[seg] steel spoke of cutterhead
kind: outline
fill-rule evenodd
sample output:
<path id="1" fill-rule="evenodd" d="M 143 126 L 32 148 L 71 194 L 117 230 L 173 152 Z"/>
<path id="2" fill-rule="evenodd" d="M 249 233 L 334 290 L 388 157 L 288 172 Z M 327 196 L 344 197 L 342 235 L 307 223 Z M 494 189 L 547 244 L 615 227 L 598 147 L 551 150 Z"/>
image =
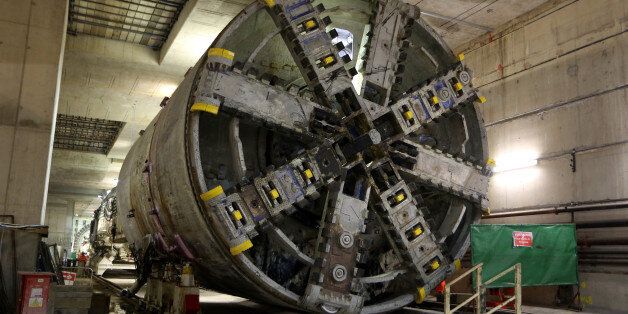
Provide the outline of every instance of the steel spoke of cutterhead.
<path id="1" fill-rule="evenodd" d="M 324 142 L 335 134 L 339 133 L 339 129 L 331 125 L 323 125 L 321 119 L 332 114 L 329 109 L 285 91 L 282 87 L 273 85 L 273 82 L 261 80 L 244 75 L 232 67 L 230 62 L 223 60 L 217 60 L 212 67 L 205 68 L 198 82 L 199 87 L 195 96 L 195 102 L 191 110 L 205 111 L 212 114 L 226 113 L 237 117 L 244 118 L 251 122 L 287 135 L 296 136 L 304 142 L 308 142 L 312 145 Z"/>
<path id="2" fill-rule="evenodd" d="M 408 91 L 391 105 L 395 110 L 399 110 L 399 114 L 404 114 L 409 111 L 419 127 L 435 120 L 440 117 L 445 116 L 453 112 L 460 106 L 467 103 L 478 102 L 484 102 L 484 98 L 478 96 L 471 83 L 471 77 L 465 66 L 459 63 L 452 69 L 448 71 L 443 75 L 432 79 L 417 86 Z"/>
<path id="3" fill-rule="evenodd" d="M 332 38 L 338 36 L 336 31 L 327 32 L 325 27 L 331 23 L 329 17 L 322 18 L 320 14 L 325 10 L 322 5 L 314 7 L 310 0 L 281 0 L 277 1 L 265 1 L 268 5 L 269 12 L 276 24 L 281 30 L 281 34 L 295 62 L 299 68 L 306 82 L 321 103 L 329 107 L 335 107 L 338 100 L 343 94 L 350 93 L 356 98 L 351 81 L 351 75 L 356 73 L 345 70 L 345 64 L 350 61 L 350 57 L 340 58 L 338 51 L 344 49 L 341 43 L 332 45 Z"/>
<path id="4" fill-rule="evenodd" d="M 250 239 L 257 236 L 258 232 L 255 228 L 273 220 L 282 214 L 290 213 L 295 210 L 295 205 L 304 204 L 319 196 L 319 189 L 325 186 L 341 173 L 341 164 L 329 147 L 323 147 L 308 151 L 279 168 L 269 171 L 264 175 L 253 179 L 253 183 L 244 185 L 233 191 L 224 191 L 221 186 L 215 186 L 206 193 L 201 195 L 201 199 L 209 204 L 215 210 L 210 213 L 214 218 L 222 222 L 225 228 L 221 231 L 228 240 L 233 253 L 241 253 L 239 249 L 250 245 Z"/>
<path id="5" fill-rule="evenodd" d="M 449 261 L 442 251 L 442 247 L 438 244 L 434 234 L 423 215 L 421 208 L 423 204 L 413 196 L 413 192 L 397 170 L 396 166 L 388 159 L 383 159 L 369 167 L 368 172 L 373 184 L 373 198 L 371 205 L 375 210 L 379 223 L 383 226 L 386 235 L 397 256 L 401 259 L 403 265 L 412 271 L 416 276 L 417 283 L 421 286 L 428 286 L 428 290 L 434 287 L 447 274 Z"/>
<path id="6" fill-rule="evenodd" d="M 409 40 L 414 22 L 419 17 L 419 9 L 415 6 L 410 5 L 397 1 L 378 1 L 376 5 L 376 14 L 372 22 L 367 50 L 368 54 L 364 66 L 364 81 L 362 95 L 374 104 L 371 109 L 373 116 L 379 116 L 386 112 L 393 87 L 397 83 L 402 79 L 400 75 L 404 70 L 404 62 L 407 57 L 410 46 Z"/>
<path id="7" fill-rule="evenodd" d="M 360 254 L 361 235 L 365 229 L 365 220 L 368 214 L 367 210 L 369 201 L 370 189 L 369 183 L 362 165 L 357 165 L 353 168 L 343 171 L 343 176 L 328 186 L 330 198 L 323 216 L 321 227 L 317 241 L 315 262 L 310 272 L 309 282 L 301 301 L 304 307 L 312 311 L 331 310 L 339 310 L 343 312 L 354 312 L 361 308 L 363 301 L 360 291 L 355 291 L 353 280 L 359 272 L 357 265 Z"/>
<path id="8" fill-rule="evenodd" d="M 400 140 L 390 144 L 389 151 L 392 159 L 402 174 L 413 179 L 413 181 L 430 186 L 443 192 L 448 193 L 479 204 L 485 209 L 488 205 L 487 195 L 488 181 L 488 174 L 486 169 L 438 150 L 433 149 L 427 146 L 418 144 L 408 140 Z"/>

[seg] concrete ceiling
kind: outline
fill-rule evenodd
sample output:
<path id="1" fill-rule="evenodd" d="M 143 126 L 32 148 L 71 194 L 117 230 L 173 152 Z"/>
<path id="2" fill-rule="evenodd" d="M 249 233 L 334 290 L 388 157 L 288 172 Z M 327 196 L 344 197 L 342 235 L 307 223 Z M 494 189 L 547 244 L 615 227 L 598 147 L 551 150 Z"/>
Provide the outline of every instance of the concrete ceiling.
<path id="1" fill-rule="evenodd" d="M 86 35 L 67 36 L 58 113 L 62 114 L 119 121 L 126 123 L 108 155 L 54 149 L 50 179 L 49 203 L 72 200 L 72 191 L 78 191 L 75 198 L 83 200 L 86 194 L 90 194 L 93 201 L 89 206 L 82 206 L 80 202 L 75 203 L 77 213 L 81 215 L 89 215 L 99 202 L 97 195 L 113 187 L 122 161 L 139 134 L 159 111 L 161 101 L 176 89 L 188 67 L 166 64 L 159 64 L 159 52 L 141 45 Z M 62 194 L 60 199 L 57 194 Z"/>
<path id="2" fill-rule="evenodd" d="M 160 109 L 159 105 L 164 97 L 171 95 L 187 70 L 196 62 L 222 29 L 251 0 L 189 0 L 183 9 L 160 50 L 155 50 L 147 46 L 82 34 L 68 35 L 65 52 L 59 109 L 59 113 L 84 117 L 122 121 L 126 123 L 109 154 L 105 155 L 55 149 L 53 154 L 48 205 L 58 207 L 70 201 L 74 202 L 76 214 L 89 216 L 99 203 L 98 194 L 113 187 L 123 159 L 143 128 L 150 122 Z M 421 8 L 426 19 L 453 49 L 533 9 L 548 0 L 404 0 Z"/>
<path id="3" fill-rule="evenodd" d="M 455 48 L 465 43 L 498 27 L 523 14 L 528 12 L 546 2 L 548 0 L 403 0 L 406 2 L 418 6 L 423 13 L 423 16 L 427 21 L 448 44 L 451 48 Z"/>

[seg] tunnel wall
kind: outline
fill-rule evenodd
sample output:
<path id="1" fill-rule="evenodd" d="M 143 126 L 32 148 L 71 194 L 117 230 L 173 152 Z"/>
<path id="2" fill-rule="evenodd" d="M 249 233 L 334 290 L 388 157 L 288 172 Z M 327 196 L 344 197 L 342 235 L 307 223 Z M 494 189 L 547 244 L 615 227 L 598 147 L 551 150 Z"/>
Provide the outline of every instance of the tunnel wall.
<path id="1" fill-rule="evenodd" d="M 493 213 L 575 202 L 595 202 L 628 199 L 628 112 L 626 82 L 628 37 L 626 33 L 628 2 L 619 0 L 582 1 L 551 1 L 510 24 L 456 50 L 465 52 L 467 63 L 474 72 L 475 83 L 489 100 L 481 109 L 484 115 L 492 157 L 498 160 L 512 153 L 534 154 L 540 160 L 536 167 L 497 174 L 490 182 L 489 193 Z M 580 265 L 582 303 L 586 309 L 600 309 L 610 311 L 622 311 L 628 308 L 627 291 L 619 282 L 627 282 L 626 266 L 598 265 Z M 535 223 L 621 221 L 628 217 L 628 206 L 622 209 L 566 214 L 552 214 L 484 220 L 485 223 Z M 582 242 L 603 239 L 626 239 L 628 228 L 622 227 L 604 228 L 577 228 L 578 239 Z M 576 172 L 571 169 L 571 151 L 576 150 Z M 598 247 L 607 250 L 625 250 L 625 246 Z"/>

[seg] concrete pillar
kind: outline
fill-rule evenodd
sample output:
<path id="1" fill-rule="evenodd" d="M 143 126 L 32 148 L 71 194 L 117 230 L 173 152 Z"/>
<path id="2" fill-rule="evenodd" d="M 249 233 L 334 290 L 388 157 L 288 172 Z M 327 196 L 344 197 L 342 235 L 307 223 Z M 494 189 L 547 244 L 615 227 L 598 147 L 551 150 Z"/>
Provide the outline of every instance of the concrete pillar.
<path id="1" fill-rule="evenodd" d="M 14 215 L 16 223 L 36 224 L 43 223 L 44 217 L 55 120 L 59 91 L 67 20 L 68 0 L 2 0 L 0 4 L 0 214 Z"/>

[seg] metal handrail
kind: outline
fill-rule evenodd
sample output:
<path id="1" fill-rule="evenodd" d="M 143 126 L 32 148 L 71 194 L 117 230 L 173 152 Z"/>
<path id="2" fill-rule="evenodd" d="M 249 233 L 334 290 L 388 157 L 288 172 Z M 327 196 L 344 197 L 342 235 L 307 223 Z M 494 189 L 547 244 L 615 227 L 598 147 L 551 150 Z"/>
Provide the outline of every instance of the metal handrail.
<path id="1" fill-rule="evenodd" d="M 475 299 L 476 301 L 476 314 L 480 314 L 482 309 L 481 306 L 481 275 L 483 263 L 479 263 L 450 282 L 446 283 L 445 288 L 445 304 L 444 306 L 446 314 L 452 313 L 456 311 Z M 469 275 L 475 271 L 476 281 L 476 292 L 464 301 L 458 305 L 453 309 L 451 309 L 451 286 L 463 278 Z"/>
<path id="2" fill-rule="evenodd" d="M 502 277 L 513 270 L 515 274 L 515 281 L 514 285 L 515 291 L 515 295 L 505 301 L 494 307 L 489 311 L 485 314 L 490 314 L 495 312 L 511 302 L 515 301 L 515 314 L 521 314 L 521 307 L 522 303 L 521 296 L 521 265 L 522 264 L 518 263 L 503 271 L 499 274 L 488 280 L 483 286 L 487 286 L 491 283 Z"/>
<path id="3" fill-rule="evenodd" d="M 457 278 L 449 282 L 448 285 L 450 285 L 450 286 L 456 283 L 477 269 L 481 269 L 479 271 L 480 272 L 483 265 L 483 263 L 481 263 L 473 267 L 457 277 Z"/>
<path id="4" fill-rule="evenodd" d="M 489 285 L 505 275 L 513 271 L 515 272 L 515 295 L 502 303 L 493 308 L 485 314 L 490 314 L 495 312 L 511 302 L 515 301 L 515 314 L 521 314 L 521 264 L 518 263 L 501 272 L 495 276 L 483 283 L 481 275 L 482 271 L 483 263 L 479 263 L 456 278 L 445 285 L 444 314 L 450 314 L 460 309 L 475 299 L 475 313 L 479 314 L 483 313 L 483 301 L 486 288 Z M 451 308 L 451 286 L 475 271 L 475 293 L 452 309 Z M 463 293 L 452 293 L 458 295 L 463 295 Z M 466 292 L 464 295 L 468 295 Z"/>

